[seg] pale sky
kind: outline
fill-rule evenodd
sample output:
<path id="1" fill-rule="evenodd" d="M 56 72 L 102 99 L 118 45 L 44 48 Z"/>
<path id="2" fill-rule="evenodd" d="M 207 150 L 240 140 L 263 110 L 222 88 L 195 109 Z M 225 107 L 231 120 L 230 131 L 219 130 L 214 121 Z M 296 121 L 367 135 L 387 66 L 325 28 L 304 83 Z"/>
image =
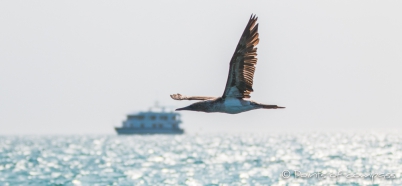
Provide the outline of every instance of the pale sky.
<path id="1" fill-rule="evenodd" d="M 188 133 L 207 132 L 248 132 L 346 130 L 385 130 L 402 131 L 402 1 L 320 1 L 230 1 L 225 2 L 209 1 L 83 1 L 0 1 L 0 135 L 47 134 L 115 134 L 113 126 L 120 126 L 127 113 L 140 110 L 146 110 L 158 100 L 163 105 L 175 108 L 185 106 L 193 102 L 171 100 L 169 95 L 175 93 L 190 95 L 221 96 L 225 85 L 231 56 L 251 14 L 258 14 L 260 41 L 258 47 L 258 60 L 251 99 L 262 103 L 286 106 L 285 110 L 256 110 L 235 115 L 194 112 L 182 112 L 183 127 Z"/>

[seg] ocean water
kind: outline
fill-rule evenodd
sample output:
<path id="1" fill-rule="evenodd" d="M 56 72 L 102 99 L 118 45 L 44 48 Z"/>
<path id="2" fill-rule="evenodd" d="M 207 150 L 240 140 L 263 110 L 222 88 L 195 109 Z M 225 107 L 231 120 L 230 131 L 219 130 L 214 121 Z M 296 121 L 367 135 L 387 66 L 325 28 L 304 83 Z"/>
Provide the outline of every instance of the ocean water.
<path id="1" fill-rule="evenodd" d="M 4 136 L 0 137 L 0 185 L 153 185 L 295 185 L 402 185 L 401 173 L 402 169 L 402 136 L 397 134 L 380 134 L 370 133 L 366 134 L 338 133 L 305 133 L 303 134 L 210 134 L 172 136 L 168 135 L 120 136 Z"/>

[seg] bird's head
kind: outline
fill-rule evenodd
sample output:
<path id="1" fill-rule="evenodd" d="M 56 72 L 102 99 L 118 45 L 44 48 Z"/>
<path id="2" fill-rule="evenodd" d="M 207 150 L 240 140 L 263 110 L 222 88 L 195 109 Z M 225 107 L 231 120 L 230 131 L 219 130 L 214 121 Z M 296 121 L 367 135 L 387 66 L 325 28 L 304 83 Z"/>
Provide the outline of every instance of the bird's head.
<path id="1" fill-rule="evenodd" d="M 176 109 L 176 111 L 180 111 L 184 110 L 195 111 L 207 112 L 209 108 L 208 106 L 208 102 L 206 101 L 202 101 L 200 102 L 194 103 L 186 107 L 184 107 Z"/>

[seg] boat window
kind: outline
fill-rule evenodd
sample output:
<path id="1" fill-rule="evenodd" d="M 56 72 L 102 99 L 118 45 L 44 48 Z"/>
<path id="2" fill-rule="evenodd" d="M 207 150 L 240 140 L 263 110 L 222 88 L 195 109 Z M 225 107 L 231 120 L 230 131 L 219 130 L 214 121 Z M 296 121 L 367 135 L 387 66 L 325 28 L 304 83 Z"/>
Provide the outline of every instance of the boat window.
<path id="1" fill-rule="evenodd" d="M 156 124 L 152 124 L 152 127 L 155 128 L 156 128 Z"/>
<path id="2" fill-rule="evenodd" d="M 144 124 L 139 125 L 142 127 L 140 128 L 144 128 Z"/>
<path id="3" fill-rule="evenodd" d="M 176 120 L 176 116 L 174 116 L 173 115 L 172 120 Z"/>
<path id="4" fill-rule="evenodd" d="M 129 114 L 128 119 L 136 119 L 140 120 L 144 119 L 144 116 L 142 115 L 130 115 Z"/>
<path id="5" fill-rule="evenodd" d="M 159 128 L 163 128 L 163 125 L 161 124 L 159 124 Z"/>
<path id="6" fill-rule="evenodd" d="M 160 119 L 165 120 L 169 119 L 166 117 L 168 116 L 160 116 Z"/>
<path id="7" fill-rule="evenodd" d="M 151 121 L 152 120 L 155 120 L 157 118 L 154 116 L 150 116 Z"/>
<path id="8" fill-rule="evenodd" d="M 176 128 L 178 126 L 176 124 L 172 124 L 172 128 Z"/>

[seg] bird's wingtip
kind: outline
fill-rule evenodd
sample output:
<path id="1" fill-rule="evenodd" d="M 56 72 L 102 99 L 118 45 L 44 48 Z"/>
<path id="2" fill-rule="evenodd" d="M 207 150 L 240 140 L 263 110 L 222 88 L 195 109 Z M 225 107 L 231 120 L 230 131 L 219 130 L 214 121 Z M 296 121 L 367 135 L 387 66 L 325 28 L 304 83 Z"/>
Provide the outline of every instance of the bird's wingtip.
<path id="1" fill-rule="evenodd" d="M 179 93 L 175 94 L 171 94 L 170 97 L 175 100 L 182 100 L 183 98 L 184 97 L 180 94 Z"/>
<path id="2" fill-rule="evenodd" d="M 252 13 L 250 17 L 250 19 L 258 19 L 258 18 L 255 13 Z"/>

